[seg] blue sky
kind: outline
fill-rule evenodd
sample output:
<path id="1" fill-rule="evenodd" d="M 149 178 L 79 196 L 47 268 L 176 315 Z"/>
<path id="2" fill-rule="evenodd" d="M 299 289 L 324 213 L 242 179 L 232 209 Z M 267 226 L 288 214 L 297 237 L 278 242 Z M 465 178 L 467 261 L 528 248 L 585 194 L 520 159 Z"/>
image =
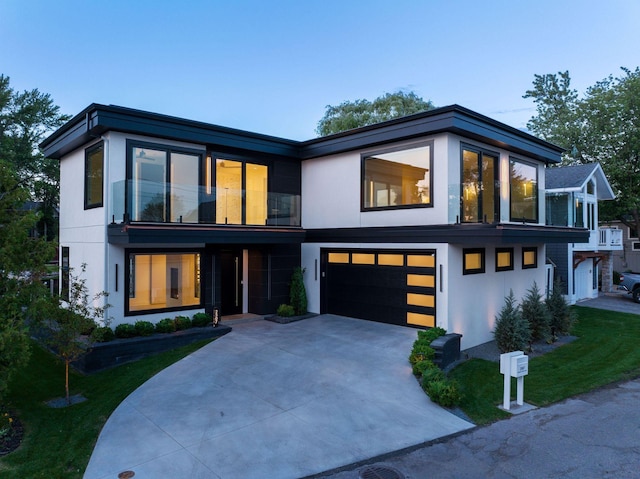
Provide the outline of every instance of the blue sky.
<path id="1" fill-rule="evenodd" d="M 271 1 L 57 0 L 0 0 L 0 73 L 9 76 L 14 90 L 34 89 L 50 94 L 64 113 L 76 114 L 92 102 L 125 106 L 298 140 L 316 137 L 315 128 L 327 106 L 361 98 L 372 99 L 388 91 L 411 90 L 440 107 L 456 103 L 521 129 L 535 112 L 533 102 L 521 97 L 531 86 L 534 75 L 569 70 L 573 86 L 580 91 L 611 74 L 619 76 L 621 66 L 633 69 L 640 65 L 640 43 L 637 32 L 640 21 L 640 2 L 636 0 L 548 0 L 462 1 L 449 0 L 397 1 L 301 0 Z"/>

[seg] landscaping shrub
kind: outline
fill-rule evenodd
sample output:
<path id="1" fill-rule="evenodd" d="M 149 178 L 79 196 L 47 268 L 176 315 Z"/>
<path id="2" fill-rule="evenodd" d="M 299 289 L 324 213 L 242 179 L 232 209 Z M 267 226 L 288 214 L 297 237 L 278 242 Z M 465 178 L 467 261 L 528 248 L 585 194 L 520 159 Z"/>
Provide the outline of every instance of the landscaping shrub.
<path id="1" fill-rule="evenodd" d="M 115 331 L 115 336 L 118 338 L 129 338 L 137 336 L 137 332 L 135 326 L 131 324 L 127 323 L 123 323 L 116 326 Z"/>
<path id="2" fill-rule="evenodd" d="M 505 298 L 505 304 L 496 318 L 495 327 L 493 334 L 499 350 L 503 353 L 512 351 L 523 350 L 531 340 L 531 335 L 528 322 L 524 318 L 521 312 L 520 306 L 516 304 L 513 292 L 511 290 L 509 296 Z"/>
<path id="3" fill-rule="evenodd" d="M 536 283 L 534 282 L 533 286 L 528 290 L 526 295 L 521 304 L 522 316 L 529 324 L 532 340 L 539 340 L 550 341 L 551 337 L 551 329 L 550 327 L 551 319 L 549 311 L 543 301 L 543 297 L 538 288 Z"/>
<path id="4" fill-rule="evenodd" d="M 108 342 L 114 340 L 116 336 L 110 326 L 100 326 L 96 327 L 92 333 L 92 340 L 96 342 Z"/>
<path id="5" fill-rule="evenodd" d="M 417 334 L 418 334 L 418 340 L 423 340 L 428 341 L 429 344 L 434 340 L 441 336 L 446 335 L 446 330 L 442 328 L 438 327 L 434 327 L 426 330 L 419 330 Z"/>
<path id="6" fill-rule="evenodd" d="M 420 361 L 427 360 L 432 360 L 435 356 L 435 350 L 428 345 L 424 341 L 418 340 L 414 343 L 412 351 L 409 357 L 409 362 L 413 365 Z"/>
<path id="7" fill-rule="evenodd" d="M 429 360 L 422 360 L 416 362 L 412 367 L 413 374 L 416 376 L 424 376 L 425 371 L 433 369 L 439 370 L 437 365 L 433 361 Z"/>
<path id="8" fill-rule="evenodd" d="M 307 298 L 303 278 L 304 269 L 300 267 L 296 267 L 293 272 L 290 289 L 290 303 L 294 310 L 296 315 L 302 315 L 307 313 Z"/>
<path id="9" fill-rule="evenodd" d="M 431 381 L 426 384 L 425 389 L 431 400 L 444 407 L 453 407 L 460 403 L 462 396 L 458 385 L 455 381 L 447 379 L 443 379 L 441 380 Z"/>
<path id="10" fill-rule="evenodd" d="M 295 315 L 295 311 L 293 306 L 286 304 L 282 304 L 278 307 L 277 311 L 277 315 L 281 317 L 291 317 Z"/>
<path id="11" fill-rule="evenodd" d="M 192 326 L 195 327 L 203 327 L 212 325 L 212 318 L 209 314 L 201 312 L 199 313 L 195 313 L 192 318 Z"/>
<path id="12" fill-rule="evenodd" d="M 558 335 L 564 335 L 569 334 L 576 320 L 576 316 L 574 311 L 570 307 L 562 293 L 562 284 L 557 280 L 554 284 L 552 294 L 547 298 L 545 302 L 550 315 L 550 325 L 552 340 L 555 341 Z"/>
<path id="13" fill-rule="evenodd" d="M 155 332 L 155 328 L 154 324 L 148 321 L 137 321 L 134 325 L 136 332 L 138 336 L 150 336 Z"/>
<path id="14" fill-rule="evenodd" d="M 436 367 L 437 368 L 430 368 L 425 371 L 422 377 L 421 383 L 423 386 L 423 388 L 426 388 L 426 384 L 430 382 L 446 380 L 446 377 L 443 371 Z"/>
<path id="15" fill-rule="evenodd" d="M 185 316 L 177 316 L 175 319 L 175 327 L 177 331 L 185 330 L 191 328 L 192 324 L 191 319 Z"/>
<path id="16" fill-rule="evenodd" d="M 614 285 L 619 285 L 620 283 L 621 272 L 620 274 L 619 272 L 614 270 L 613 272 L 613 276 L 612 280 Z"/>
<path id="17" fill-rule="evenodd" d="M 171 333 L 176 331 L 176 324 L 173 318 L 164 318 L 155 324 L 156 332 L 161 333 Z"/>

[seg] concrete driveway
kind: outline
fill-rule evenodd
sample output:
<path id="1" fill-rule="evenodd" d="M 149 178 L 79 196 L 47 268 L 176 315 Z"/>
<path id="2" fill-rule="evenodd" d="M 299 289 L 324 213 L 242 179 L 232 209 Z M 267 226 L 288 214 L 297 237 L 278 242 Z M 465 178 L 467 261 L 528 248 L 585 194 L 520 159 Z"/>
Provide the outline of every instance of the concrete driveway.
<path id="1" fill-rule="evenodd" d="M 233 325 L 233 331 L 161 372 L 135 391 L 116 409 L 103 428 L 85 474 L 84 479 L 114 478 L 126 471 L 132 471 L 137 479 L 187 478 L 191 479 L 294 478 L 315 474 L 469 429 L 472 425 L 432 403 L 422 391 L 412 375 L 407 357 L 417 333 L 414 329 L 329 315 L 324 315 L 294 323 L 280 324 L 259 320 Z"/>

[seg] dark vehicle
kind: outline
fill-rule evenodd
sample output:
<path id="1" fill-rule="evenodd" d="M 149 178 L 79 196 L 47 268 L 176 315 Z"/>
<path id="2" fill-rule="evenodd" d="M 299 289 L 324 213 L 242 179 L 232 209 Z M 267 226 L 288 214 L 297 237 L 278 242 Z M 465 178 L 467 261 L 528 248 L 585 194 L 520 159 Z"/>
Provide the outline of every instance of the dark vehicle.
<path id="1" fill-rule="evenodd" d="M 627 290 L 632 296 L 635 303 L 640 303 L 640 274 L 628 273 L 624 273 L 621 278 L 620 286 Z"/>

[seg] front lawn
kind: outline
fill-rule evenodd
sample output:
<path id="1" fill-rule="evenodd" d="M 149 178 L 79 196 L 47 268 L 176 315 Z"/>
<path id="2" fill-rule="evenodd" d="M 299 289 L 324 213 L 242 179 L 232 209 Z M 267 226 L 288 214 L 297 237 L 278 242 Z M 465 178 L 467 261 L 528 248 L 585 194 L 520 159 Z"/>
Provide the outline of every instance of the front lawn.
<path id="1" fill-rule="evenodd" d="M 73 374 L 70 380 L 72 394 L 81 394 L 89 400 L 66 408 L 53 409 L 45 405 L 47 401 L 64 395 L 64 364 L 33 341 L 31 358 L 27 367 L 12 381 L 7 399 L 11 408 L 16 412 L 25 429 L 22 447 L 0 460 L 0 478 L 25 478 L 68 479 L 81 478 L 87 465 L 100 431 L 112 411 L 135 389 L 158 372 L 208 343 L 208 339 L 115 368 L 88 376 Z"/>
<path id="2" fill-rule="evenodd" d="M 640 315 L 621 313 L 584 307 L 574 307 L 579 319 L 572 333 L 580 338 L 575 341 L 561 347 L 551 353 L 529 360 L 529 375 L 524 378 L 524 401 L 539 406 L 547 405 L 607 384 L 640 376 Z M 503 378 L 499 371 L 499 363 L 475 359 L 466 362 L 455 368 L 449 375 L 461 384 L 464 397 L 460 407 L 476 424 L 485 424 L 510 415 L 496 407 L 502 403 L 503 387 Z M 515 379 L 513 381 L 511 394 L 515 395 Z"/>

